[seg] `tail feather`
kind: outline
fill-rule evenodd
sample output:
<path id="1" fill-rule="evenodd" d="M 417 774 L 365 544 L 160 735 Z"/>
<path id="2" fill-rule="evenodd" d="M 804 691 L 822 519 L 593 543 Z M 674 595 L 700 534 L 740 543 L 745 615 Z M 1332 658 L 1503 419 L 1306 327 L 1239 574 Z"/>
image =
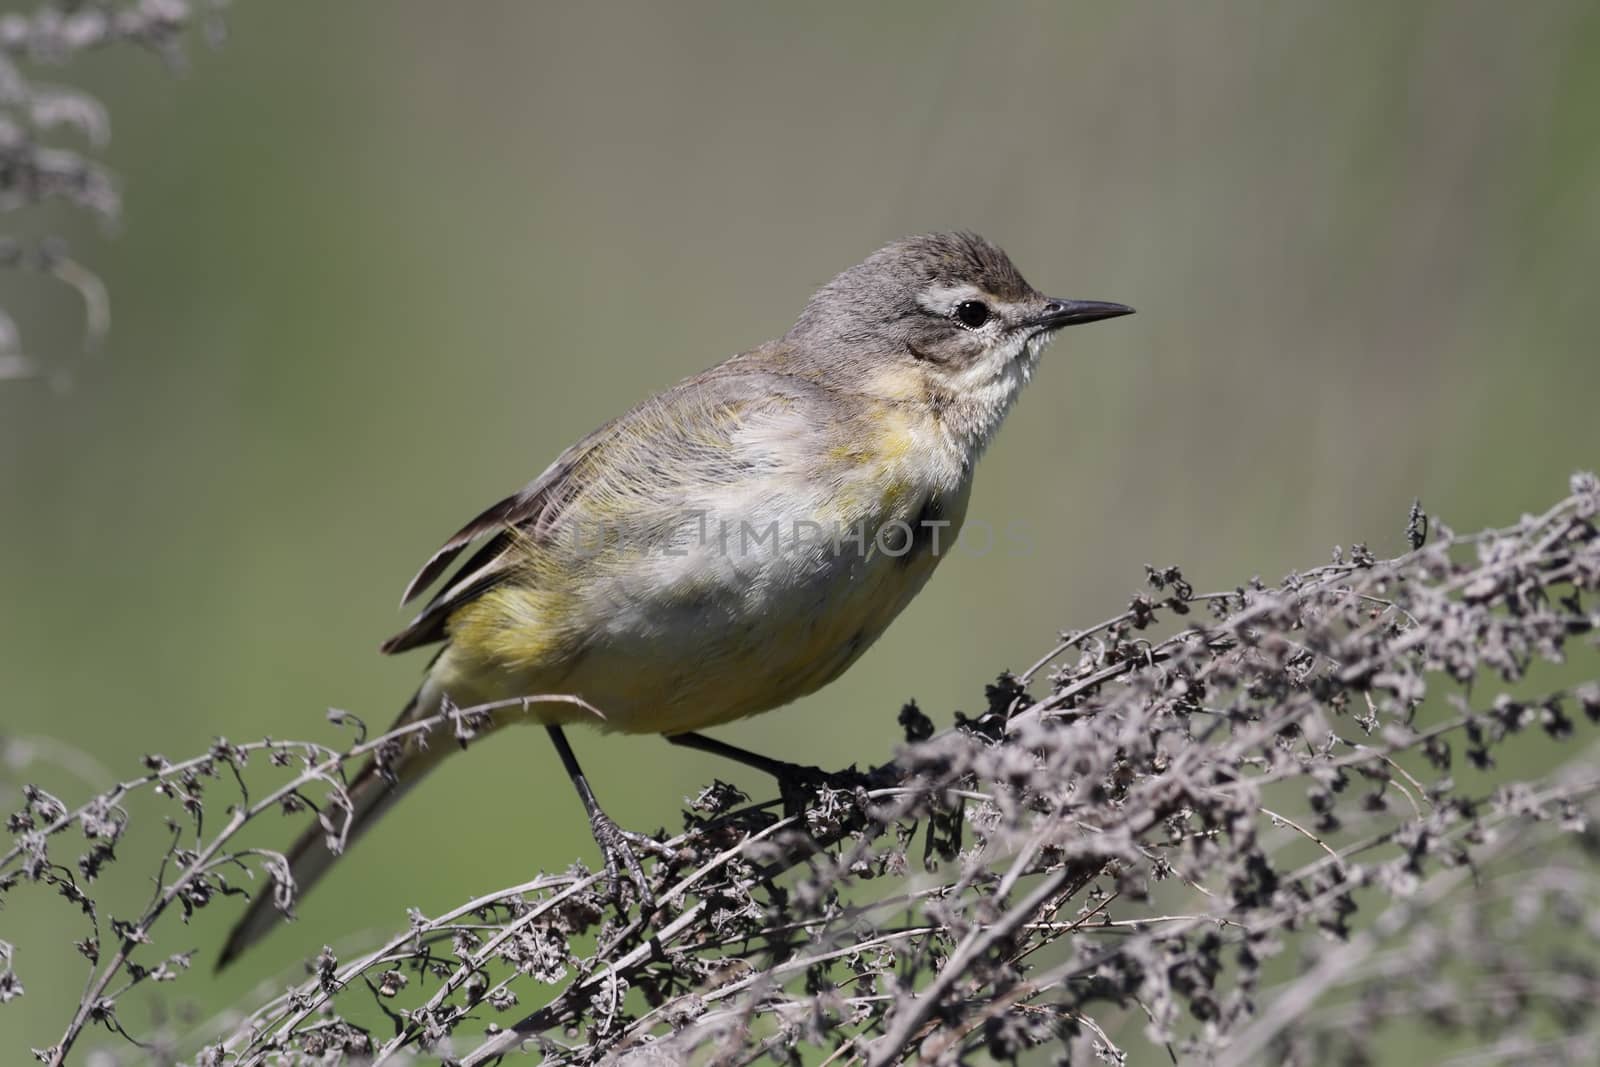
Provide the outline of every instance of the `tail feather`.
<path id="1" fill-rule="evenodd" d="M 391 764 L 392 779 L 379 772 L 376 761 L 367 762 L 346 789 L 352 806 L 342 849 L 348 849 L 455 747 L 437 740 L 429 745 L 408 744 L 400 758 Z M 292 897 L 295 902 L 303 900 L 343 853 L 330 848 L 327 834 L 319 819 L 305 830 L 285 854 L 292 883 Z M 288 917 L 275 906 L 278 894 L 264 889 L 254 895 L 244 915 L 233 927 L 215 967 L 219 972 Z M 397 725 L 415 718 L 425 691 L 419 691 L 399 717 Z"/>

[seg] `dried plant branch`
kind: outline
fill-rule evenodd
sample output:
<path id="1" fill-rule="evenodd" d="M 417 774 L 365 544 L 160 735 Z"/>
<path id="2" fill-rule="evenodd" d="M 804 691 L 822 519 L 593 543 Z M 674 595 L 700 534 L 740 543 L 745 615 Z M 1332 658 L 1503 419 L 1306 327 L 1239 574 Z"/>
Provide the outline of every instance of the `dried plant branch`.
<path id="1" fill-rule="evenodd" d="M 10 216 L 51 203 L 64 203 L 110 228 L 122 215 L 116 178 L 94 158 L 109 143 L 110 122 L 106 107 L 93 96 L 77 88 L 40 79 L 34 70 L 64 67 L 87 50 L 129 46 L 152 51 L 174 69 L 183 66 L 184 40 L 197 22 L 212 40 L 220 39 L 222 0 L 199 0 L 200 14 L 188 0 L 41 0 L 30 13 L 0 14 L 0 212 Z M 32 241 L 0 234 L 0 268 L 46 275 L 76 291 L 84 305 L 85 347 L 96 348 L 110 328 L 110 304 L 106 287 L 90 269 L 73 259 L 59 235 Z M 63 369 L 24 351 L 19 328 L 11 310 L 0 306 L 0 379 L 61 378 Z"/>
<path id="2" fill-rule="evenodd" d="M 347 772 L 414 733 L 433 743 L 470 744 L 496 706 L 454 710 L 370 739 L 353 715 L 333 715 L 356 735 L 347 745 L 300 741 L 215 742 L 206 753 L 177 763 L 150 756 L 144 772 L 74 808 L 35 786 L 7 824 L 14 841 L 0 862 L 0 894 L 46 888 L 82 911 L 90 970 L 85 994 L 44 1063 L 64 1064 L 92 1026 L 120 1036 L 125 1058 L 213 1065 L 397 1062 L 417 1054 L 471 1067 L 531 1049 L 552 1064 L 795 1061 L 803 1047 L 832 1064 L 961 1063 L 1053 1044 L 1068 1062 L 1123 1058 L 1141 1041 L 1181 1062 L 1314 1064 L 1366 1053 L 1384 1025 L 1417 1023 L 1479 1041 L 1474 1063 L 1574 1055 L 1597 1037 L 1599 924 L 1559 927 L 1563 917 L 1600 915 L 1595 758 L 1565 752 L 1582 716 L 1599 722 L 1600 481 L 1580 474 L 1560 504 L 1507 528 L 1462 536 L 1412 514 L 1407 554 L 1381 562 L 1361 546 L 1305 573 L 1198 596 L 1177 567 L 1152 568 L 1125 612 L 1063 638 L 1025 672 L 990 686 L 986 712 L 939 734 L 915 705 L 901 710 L 907 745 L 848 789 L 821 789 L 797 815 L 716 782 L 696 798 L 650 868 L 657 911 L 647 916 L 615 909 L 598 876 L 578 867 L 483 895 L 342 960 L 325 947 L 302 983 L 190 1030 L 131 1035 L 117 1015 L 132 990 L 183 976 L 190 955 L 157 953 L 168 915 L 211 906 L 258 883 L 288 912 L 295 895 L 282 855 L 234 844 L 240 829 L 272 812 L 316 812 L 336 848 L 348 835 Z M 105 868 L 131 859 L 155 873 L 156 890 L 135 920 L 113 920 L 89 889 Z M 161 855 L 121 856 L 116 849 L 142 805 L 167 805 L 170 834 Z M 1548 741 L 1547 776 L 1494 775 L 1494 756 L 1513 734 Z M 0 1002 L 22 995 L 12 947 L 0 942 Z M 69 864 L 55 857 L 76 827 L 88 849 Z M 235 796 L 219 826 L 206 822 L 218 791 Z M 1535 673 L 1541 663 L 1564 666 L 1565 682 Z"/>

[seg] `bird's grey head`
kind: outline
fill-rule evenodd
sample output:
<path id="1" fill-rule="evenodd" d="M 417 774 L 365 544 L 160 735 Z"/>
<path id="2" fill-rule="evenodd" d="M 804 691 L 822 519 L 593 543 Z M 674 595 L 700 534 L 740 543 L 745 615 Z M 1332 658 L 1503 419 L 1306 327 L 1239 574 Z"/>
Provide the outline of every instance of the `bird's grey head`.
<path id="1" fill-rule="evenodd" d="M 813 349 L 836 365 L 843 358 L 880 363 L 885 360 L 915 364 L 958 393 L 1009 382 L 1009 395 L 1026 379 L 1045 344 L 1061 327 L 1129 314 L 1134 310 L 1121 304 L 1047 297 L 1029 284 L 1001 249 L 975 233 L 953 232 L 909 237 L 889 244 L 830 281 L 815 294 L 785 338 L 799 347 Z"/>

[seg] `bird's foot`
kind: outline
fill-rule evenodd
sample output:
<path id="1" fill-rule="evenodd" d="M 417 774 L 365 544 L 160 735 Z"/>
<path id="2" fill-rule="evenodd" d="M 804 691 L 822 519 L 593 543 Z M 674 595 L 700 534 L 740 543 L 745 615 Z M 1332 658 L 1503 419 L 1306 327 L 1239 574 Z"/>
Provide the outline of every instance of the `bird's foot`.
<path id="1" fill-rule="evenodd" d="M 869 777 L 852 767 L 836 772 L 828 772 L 811 765 L 785 764 L 775 774 L 786 818 L 803 818 L 807 809 L 825 790 L 848 791 L 868 784 Z"/>
<path id="2" fill-rule="evenodd" d="M 659 856 L 666 856 L 671 854 L 660 842 L 644 834 L 626 830 L 602 812 L 596 811 L 591 817 L 591 830 L 602 855 L 609 896 L 619 906 L 624 904 L 624 872 L 627 881 L 632 883 L 639 900 L 642 915 L 648 916 L 656 907 L 654 896 L 635 849 Z"/>

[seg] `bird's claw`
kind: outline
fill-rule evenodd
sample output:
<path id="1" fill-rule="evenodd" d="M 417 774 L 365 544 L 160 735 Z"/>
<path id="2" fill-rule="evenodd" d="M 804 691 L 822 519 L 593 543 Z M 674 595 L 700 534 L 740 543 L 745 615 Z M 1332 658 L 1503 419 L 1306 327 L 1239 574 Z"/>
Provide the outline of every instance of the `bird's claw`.
<path id="1" fill-rule="evenodd" d="M 668 852 L 660 843 L 646 835 L 626 830 L 602 812 L 597 812 L 590 818 L 593 835 L 601 850 L 610 898 L 619 905 L 624 902 L 623 873 L 633 885 L 639 898 L 642 914 L 647 915 L 656 910 L 655 898 L 634 847 L 658 855 L 663 855 Z"/>
<path id="2" fill-rule="evenodd" d="M 836 772 L 827 772 L 816 766 L 789 764 L 785 770 L 776 776 L 786 818 L 803 818 L 806 809 L 823 790 L 850 790 L 867 783 L 869 777 L 851 768 Z"/>

